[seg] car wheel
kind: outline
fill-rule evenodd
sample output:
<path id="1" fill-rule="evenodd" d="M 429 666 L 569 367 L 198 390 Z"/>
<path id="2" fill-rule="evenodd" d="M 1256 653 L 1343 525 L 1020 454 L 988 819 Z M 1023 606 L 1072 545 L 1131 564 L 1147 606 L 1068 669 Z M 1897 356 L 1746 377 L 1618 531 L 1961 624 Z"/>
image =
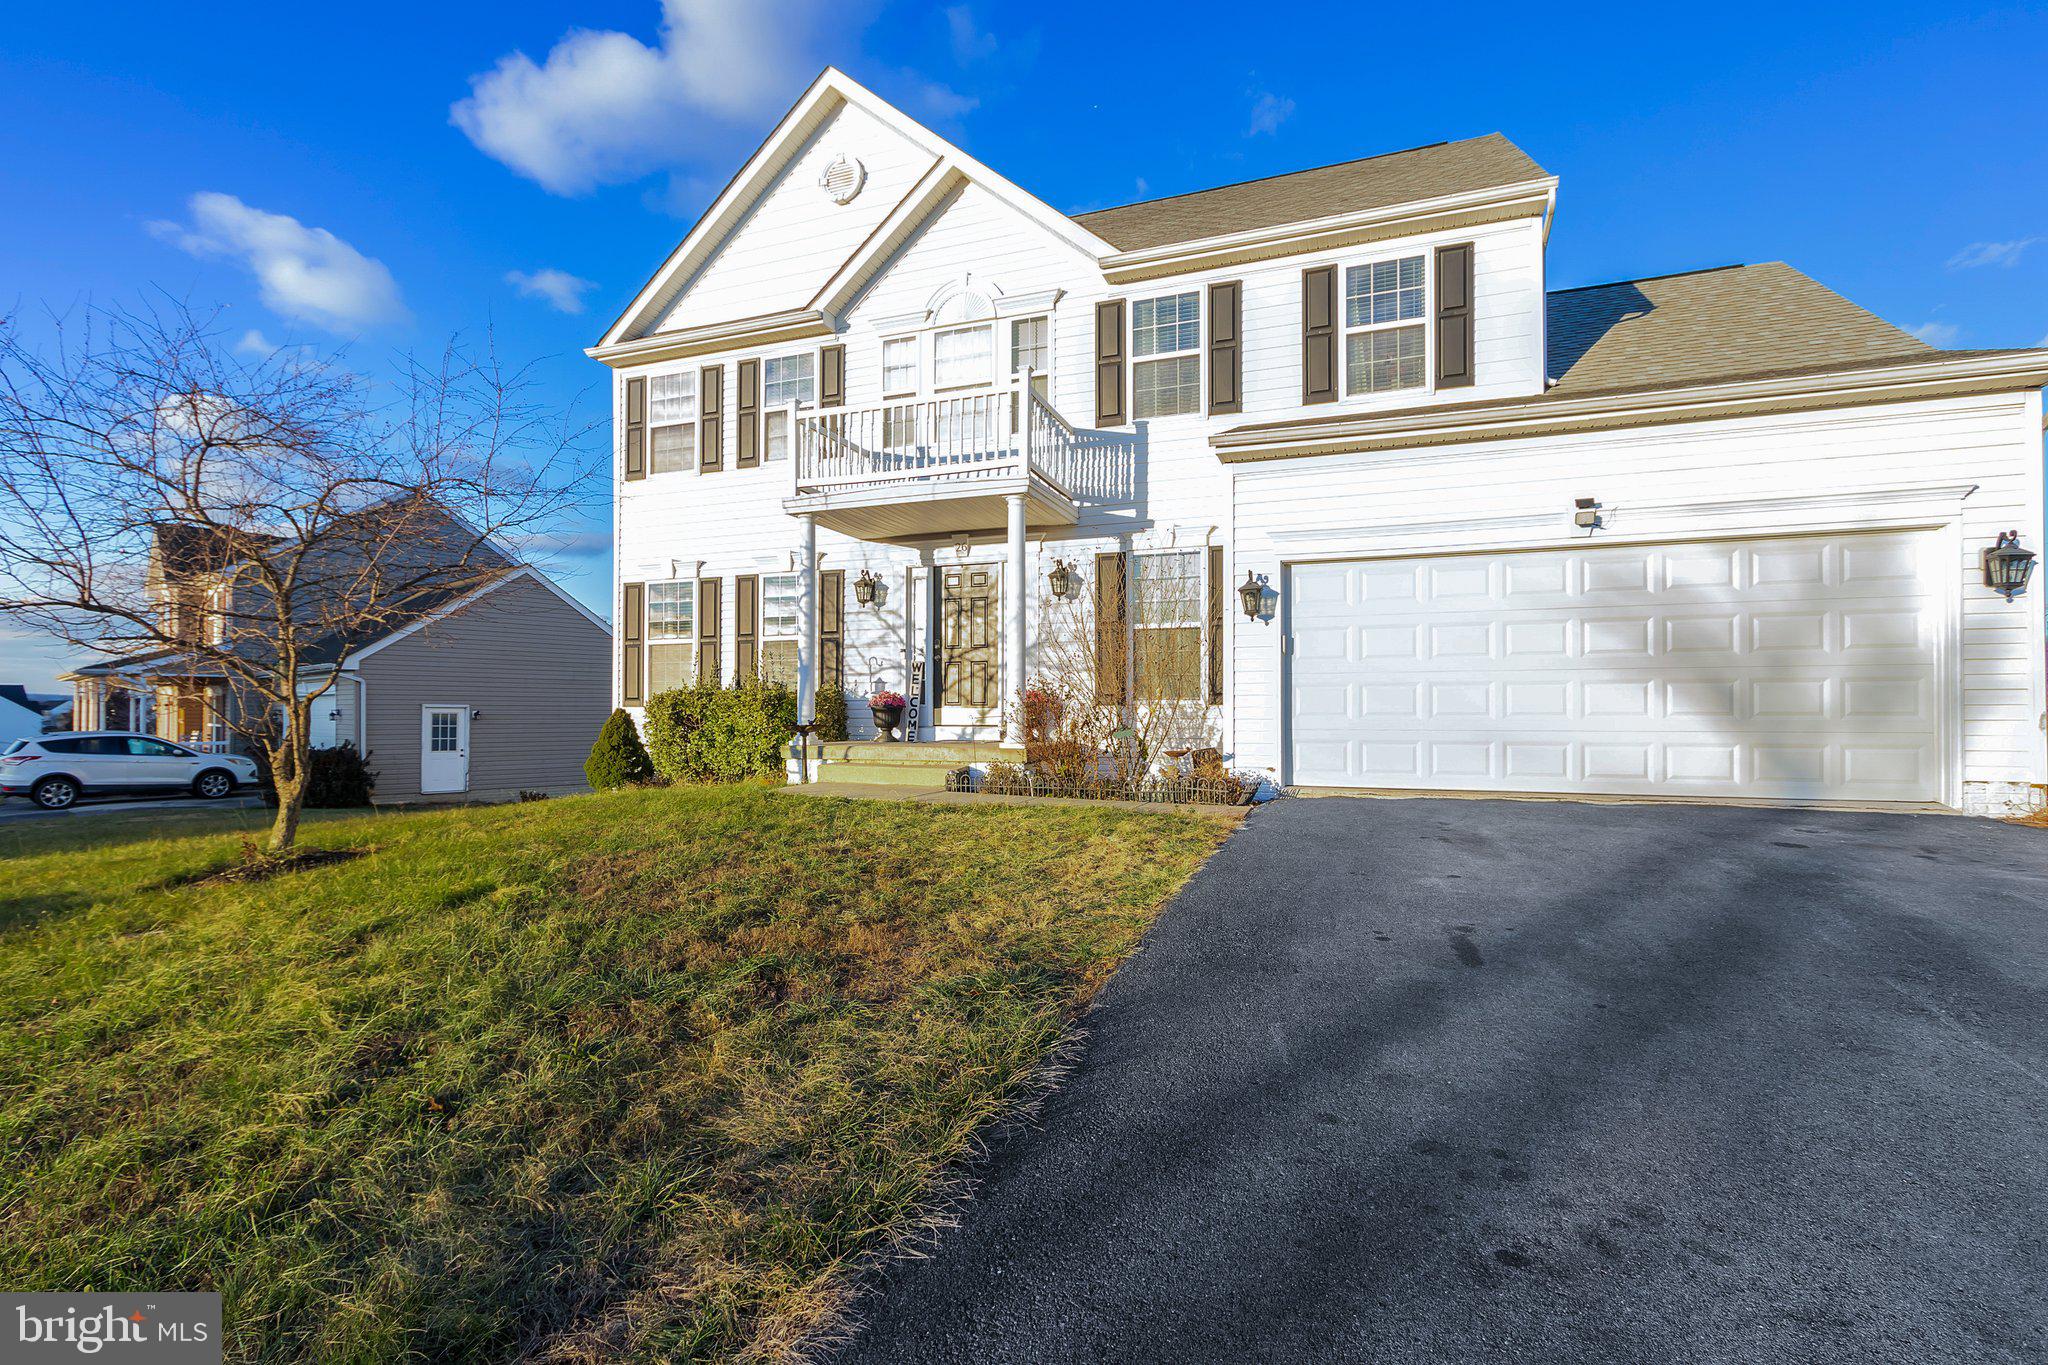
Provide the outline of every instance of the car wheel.
<path id="1" fill-rule="evenodd" d="M 32 790 L 32 797 L 40 807 L 51 810 L 63 810 L 73 805 L 78 798 L 79 788 L 75 781 L 67 777 L 51 776 L 36 783 Z"/>
<path id="2" fill-rule="evenodd" d="M 222 770 L 214 769 L 200 773 L 193 781 L 193 792 L 200 797 L 208 799 L 221 799 L 231 794 L 235 784 L 232 775 Z"/>

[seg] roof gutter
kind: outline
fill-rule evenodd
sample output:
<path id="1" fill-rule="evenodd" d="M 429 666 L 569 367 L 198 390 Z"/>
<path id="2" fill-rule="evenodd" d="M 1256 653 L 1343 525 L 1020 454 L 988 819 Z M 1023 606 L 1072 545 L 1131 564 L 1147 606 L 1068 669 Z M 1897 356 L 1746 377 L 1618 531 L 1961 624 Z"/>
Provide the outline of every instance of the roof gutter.
<path id="1" fill-rule="evenodd" d="M 1101 260 L 1105 276 L 1114 284 L 1433 231 L 1461 228 L 1525 217 L 1542 217 L 1547 224 L 1555 203 L 1556 177 L 1548 177 L 1319 218 L 1110 254 Z"/>
<path id="2" fill-rule="evenodd" d="M 797 308 L 738 320 L 661 333 L 612 344 L 586 348 L 585 355 L 615 368 L 718 351 L 772 345 L 803 338 L 833 335 L 834 329 L 830 316 L 818 308 Z"/>
<path id="3" fill-rule="evenodd" d="M 2048 348 L 1944 360 L 1879 365 L 1851 370 L 1617 393 L 1502 400 L 1472 406 L 1411 409 L 1391 414 L 1356 414 L 1317 420 L 1241 426 L 1214 434 L 1210 442 L 1224 464 L 1338 453 L 1365 452 L 1676 423 L 1746 415 L 2029 390 L 2048 385 Z"/>

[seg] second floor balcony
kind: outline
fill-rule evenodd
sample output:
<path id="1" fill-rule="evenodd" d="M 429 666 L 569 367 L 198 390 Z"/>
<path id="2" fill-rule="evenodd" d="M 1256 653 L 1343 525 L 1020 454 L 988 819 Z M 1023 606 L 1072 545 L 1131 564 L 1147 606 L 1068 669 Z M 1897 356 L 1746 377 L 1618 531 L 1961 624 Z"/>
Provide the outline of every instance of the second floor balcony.
<path id="1" fill-rule="evenodd" d="M 1072 427 L 1033 386 L 1027 373 L 1010 385 L 940 398 L 909 400 L 869 407 L 790 412 L 793 487 L 783 507 L 850 536 L 877 541 L 907 541 L 1001 528 L 1005 523 L 1007 497 L 1023 495 L 1029 525 L 1073 525 L 1083 504 L 1129 498 L 1135 462 L 1130 438 Z"/>

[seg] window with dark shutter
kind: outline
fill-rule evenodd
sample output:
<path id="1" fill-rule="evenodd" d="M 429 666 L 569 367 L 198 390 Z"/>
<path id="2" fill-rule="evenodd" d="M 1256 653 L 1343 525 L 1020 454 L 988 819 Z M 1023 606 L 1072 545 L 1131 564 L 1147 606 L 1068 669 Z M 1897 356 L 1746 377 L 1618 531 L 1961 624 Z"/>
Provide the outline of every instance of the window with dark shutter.
<path id="1" fill-rule="evenodd" d="M 1241 385 L 1242 381 L 1242 283 L 1237 281 L 1212 283 L 1208 289 L 1208 310 L 1209 332 L 1207 352 L 1209 391 L 1208 411 L 1211 415 L 1236 414 L 1242 411 Z"/>
<path id="2" fill-rule="evenodd" d="M 696 626 L 698 643 L 698 659 L 697 678 L 701 682 L 717 685 L 722 684 L 722 652 L 721 581 L 716 578 L 699 579 Z"/>
<path id="3" fill-rule="evenodd" d="M 735 685 L 746 685 L 759 677 L 759 579 L 757 575 L 744 575 L 735 578 L 734 610 L 735 622 Z"/>
<path id="4" fill-rule="evenodd" d="M 1123 300 L 1109 300 L 1096 305 L 1095 382 L 1095 418 L 1097 427 L 1121 426 L 1128 421 L 1126 368 L 1125 304 Z"/>
<path id="5" fill-rule="evenodd" d="M 1224 693 L 1223 669 L 1224 595 L 1225 591 L 1223 550 L 1221 546 L 1209 546 L 1207 556 L 1205 632 L 1206 652 L 1206 701 L 1211 705 L 1221 705 Z"/>
<path id="6" fill-rule="evenodd" d="M 1474 247 L 1470 242 L 1439 247 L 1435 256 L 1437 297 L 1436 323 L 1437 337 L 1436 387 L 1441 388 L 1467 387 L 1476 383 L 1473 299 Z"/>
<path id="7" fill-rule="evenodd" d="M 1126 556 L 1121 553 L 1101 553 L 1095 559 L 1095 695 L 1098 704 L 1122 706 L 1126 697 L 1128 623 L 1126 579 Z"/>
<path id="8" fill-rule="evenodd" d="M 624 479 L 629 480 L 643 479 L 646 474 L 646 381 L 644 377 L 630 377 L 625 382 Z"/>
<path id="9" fill-rule="evenodd" d="M 644 584 L 640 582 L 622 583 L 618 637 L 621 649 L 621 699 L 623 705 L 640 705 L 644 700 Z"/>
<path id="10" fill-rule="evenodd" d="M 700 373 L 699 393 L 700 397 L 699 473 L 719 472 L 723 467 L 723 365 L 705 366 Z"/>
<path id="11" fill-rule="evenodd" d="M 1334 265 L 1308 269 L 1303 273 L 1302 400 L 1304 404 L 1331 403 L 1338 399 L 1336 347 L 1336 270 Z"/>
<path id="12" fill-rule="evenodd" d="M 739 468 L 757 467 L 760 462 L 760 362 L 754 359 L 740 361 L 737 366 L 736 447 L 735 465 Z"/>
<path id="13" fill-rule="evenodd" d="M 819 576 L 818 633 L 818 659 L 817 686 L 843 687 L 844 590 L 844 570 L 825 571 Z"/>
<path id="14" fill-rule="evenodd" d="M 821 347 L 819 363 L 819 405 L 824 408 L 837 408 L 845 405 L 845 347 L 842 343 Z"/>

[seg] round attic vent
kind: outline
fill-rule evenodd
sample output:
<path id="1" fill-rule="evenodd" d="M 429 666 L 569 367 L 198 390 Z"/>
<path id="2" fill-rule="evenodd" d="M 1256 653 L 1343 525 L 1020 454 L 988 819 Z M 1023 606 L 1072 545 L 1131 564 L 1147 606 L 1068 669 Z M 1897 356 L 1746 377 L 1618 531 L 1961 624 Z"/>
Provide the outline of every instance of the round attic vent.
<path id="1" fill-rule="evenodd" d="M 836 204 L 846 205 L 859 194 L 864 184 L 866 172 L 864 166 L 858 159 L 842 153 L 836 155 L 825 167 L 819 178 L 819 186 Z"/>

